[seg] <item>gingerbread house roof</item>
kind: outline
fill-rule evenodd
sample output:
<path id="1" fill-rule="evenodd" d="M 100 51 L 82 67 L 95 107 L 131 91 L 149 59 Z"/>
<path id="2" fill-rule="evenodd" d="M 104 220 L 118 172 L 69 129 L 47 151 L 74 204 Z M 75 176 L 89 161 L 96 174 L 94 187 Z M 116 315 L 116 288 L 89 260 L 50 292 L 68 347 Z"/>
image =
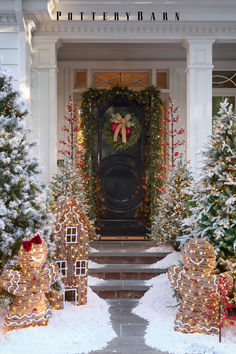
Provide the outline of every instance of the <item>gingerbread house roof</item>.
<path id="1" fill-rule="evenodd" d="M 58 228 L 65 220 L 68 213 L 69 213 L 72 209 L 77 217 L 78 221 L 81 225 L 88 233 L 89 239 L 93 239 L 97 238 L 97 236 L 94 229 L 84 212 L 80 209 L 78 205 L 72 197 L 61 197 L 57 202 L 56 206 L 54 210 L 54 214 L 56 218 L 55 225 L 55 229 L 59 229 Z"/>

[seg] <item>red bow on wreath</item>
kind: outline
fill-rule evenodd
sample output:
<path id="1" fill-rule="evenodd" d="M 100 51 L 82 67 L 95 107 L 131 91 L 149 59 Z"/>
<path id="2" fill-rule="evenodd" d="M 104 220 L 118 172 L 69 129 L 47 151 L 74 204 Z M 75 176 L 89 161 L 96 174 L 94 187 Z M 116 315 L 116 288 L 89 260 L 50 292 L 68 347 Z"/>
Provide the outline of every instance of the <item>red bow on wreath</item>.
<path id="1" fill-rule="evenodd" d="M 38 244 L 42 244 L 42 240 L 40 236 L 39 235 L 38 233 L 37 235 L 33 237 L 30 241 L 23 241 L 23 244 L 22 242 L 24 249 L 27 251 L 25 252 L 29 252 L 32 248 L 32 243 Z"/>

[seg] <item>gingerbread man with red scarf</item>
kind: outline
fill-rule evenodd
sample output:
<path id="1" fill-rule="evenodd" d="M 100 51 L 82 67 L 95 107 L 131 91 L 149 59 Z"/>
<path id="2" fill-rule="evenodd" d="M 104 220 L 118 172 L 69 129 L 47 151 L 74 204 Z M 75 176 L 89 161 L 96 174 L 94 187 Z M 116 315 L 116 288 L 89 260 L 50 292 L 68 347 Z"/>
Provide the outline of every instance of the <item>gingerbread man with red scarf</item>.
<path id="1" fill-rule="evenodd" d="M 49 291 L 52 284 L 56 282 L 59 276 L 57 265 L 52 263 L 48 264 L 46 262 L 48 251 L 47 245 L 45 241 L 41 239 L 39 235 L 35 235 L 30 241 L 25 241 L 23 242 L 19 252 L 19 262 L 20 270 L 5 269 L 0 278 L 0 286 L 7 291 L 15 296 L 13 303 L 5 318 L 5 325 L 7 330 L 16 329 L 36 325 L 47 325 L 48 321 L 51 316 L 51 309 L 49 308 L 45 293 Z"/>

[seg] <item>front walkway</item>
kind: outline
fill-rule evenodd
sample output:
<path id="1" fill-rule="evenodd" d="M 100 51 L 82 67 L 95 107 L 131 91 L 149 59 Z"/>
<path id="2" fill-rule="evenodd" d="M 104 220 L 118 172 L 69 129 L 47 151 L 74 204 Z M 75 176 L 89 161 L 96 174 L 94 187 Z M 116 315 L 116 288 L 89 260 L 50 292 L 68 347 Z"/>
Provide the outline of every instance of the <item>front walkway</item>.
<path id="1" fill-rule="evenodd" d="M 91 354 L 114 354 L 112 353 L 121 354 L 169 354 L 166 352 L 162 352 L 151 348 L 146 345 L 144 339 L 145 332 L 148 322 L 144 319 L 132 313 L 132 309 L 137 305 L 139 300 L 135 299 L 113 299 L 111 300 L 107 300 L 110 306 L 111 319 L 113 327 L 117 335 L 117 337 L 110 342 L 107 347 L 102 350 L 92 351 Z"/>

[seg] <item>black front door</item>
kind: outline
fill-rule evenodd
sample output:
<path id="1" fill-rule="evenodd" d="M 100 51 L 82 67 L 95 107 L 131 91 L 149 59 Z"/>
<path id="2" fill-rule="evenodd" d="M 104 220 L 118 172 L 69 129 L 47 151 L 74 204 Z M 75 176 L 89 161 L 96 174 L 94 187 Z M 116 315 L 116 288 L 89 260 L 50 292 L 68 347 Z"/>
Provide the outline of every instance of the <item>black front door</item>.
<path id="1" fill-rule="evenodd" d="M 118 236 L 130 235 L 141 236 L 145 236 L 146 226 L 146 218 L 148 201 L 147 196 L 145 161 L 145 107 L 141 106 L 135 102 L 130 103 L 123 98 L 118 99 L 110 104 L 102 103 L 98 104 L 98 117 L 99 121 L 98 136 L 98 145 L 96 153 L 96 172 L 97 176 L 95 192 L 96 196 L 98 218 L 97 223 L 101 235 Z M 110 145 L 106 141 L 103 131 L 104 124 L 111 114 L 119 113 L 123 116 L 128 113 L 133 114 L 138 118 L 141 126 L 141 134 L 136 144 L 121 152 L 116 150 Z"/>

